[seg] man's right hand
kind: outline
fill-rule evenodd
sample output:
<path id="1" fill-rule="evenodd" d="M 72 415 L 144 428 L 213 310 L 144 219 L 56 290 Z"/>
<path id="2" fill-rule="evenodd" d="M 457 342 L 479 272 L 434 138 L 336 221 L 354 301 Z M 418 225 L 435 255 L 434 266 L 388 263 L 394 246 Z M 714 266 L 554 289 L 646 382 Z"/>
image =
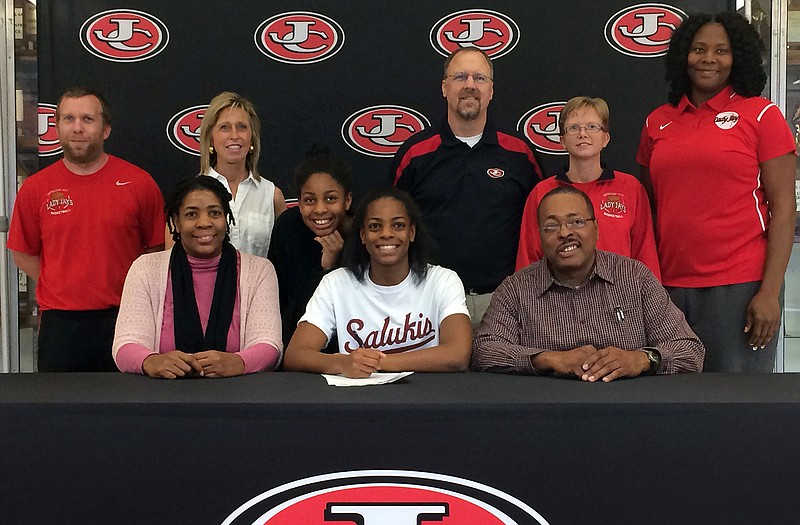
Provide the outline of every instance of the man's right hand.
<path id="1" fill-rule="evenodd" d="M 597 351 L 597 348 L 592 345 L 586 345 L 567 351 L 546 351 L 538 354 L 532 358 L 532 364 L 538 371 L 559 375 L 581 377 L 585 372 L 582 367 L 590 355 Z"/>
<path id="2" fill-rule="evenodd" d="M 143 372 L 150 377 L 159 378 L 174 379 L 178 377 L 182 377 L 203 376 L 203 367 L 192 354 L 188 354 L 178 350 L 174 350 L 163 354 L 153 354 L 145 358 L 142 367 Z"/>

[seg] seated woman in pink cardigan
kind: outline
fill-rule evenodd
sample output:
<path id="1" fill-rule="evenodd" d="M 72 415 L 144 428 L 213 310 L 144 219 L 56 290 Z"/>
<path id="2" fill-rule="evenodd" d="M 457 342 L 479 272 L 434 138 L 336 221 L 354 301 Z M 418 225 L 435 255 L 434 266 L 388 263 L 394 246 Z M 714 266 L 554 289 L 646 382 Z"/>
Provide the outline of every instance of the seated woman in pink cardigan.
<path id="1" fill-rule="evenodd" d="M 179 377 L 225 377 L 274 369 L 280 360 L 282 348 L 277 279 L 273 266 L 267 259 L 239 252 L 229 242 L 228 225 L 233 219 L 230 204 L 231 196 L 220 182 L 210 177 L 193 177 L 178 185 L 166 205 L 167 222 L 176 244 L 170 251 L 142 255 L 134 262 L 126 277 L 113 344 L 113 357 L 120 371 L 171 379 Z"/>

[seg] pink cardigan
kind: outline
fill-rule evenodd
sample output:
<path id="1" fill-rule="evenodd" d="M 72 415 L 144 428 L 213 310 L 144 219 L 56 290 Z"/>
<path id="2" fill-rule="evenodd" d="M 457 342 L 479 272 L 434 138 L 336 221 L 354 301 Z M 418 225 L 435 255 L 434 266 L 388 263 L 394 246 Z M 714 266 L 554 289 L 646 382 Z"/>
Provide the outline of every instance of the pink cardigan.
<path id="1" fill-rule="evenodd" d="M 131 267 L 125 281 L 115 332 L 112 353 L 119 369 L 123 371 L 141 373 L 141 364 L 147 356 L 159 350 L 171 250 L 139 256 Z M 281 329 L 277 278 L 273 266 L 267 259 L 239 252 L 240 349 L 245 349 L 258 345 L 259 350 L 265 348 L 264 342 L 282 352 Z M 252 360 L 242 354 L 248 372 L 262 370 L 268 360 L 254 356 Z M 129 342 L 152 350 L 145 353 L 132 355 L 128 352 L 129 346 L 120 353 L 120 349 Z M 253 370 L 247 368 L 248 361 L 261 361 L 265 364 Z"/>

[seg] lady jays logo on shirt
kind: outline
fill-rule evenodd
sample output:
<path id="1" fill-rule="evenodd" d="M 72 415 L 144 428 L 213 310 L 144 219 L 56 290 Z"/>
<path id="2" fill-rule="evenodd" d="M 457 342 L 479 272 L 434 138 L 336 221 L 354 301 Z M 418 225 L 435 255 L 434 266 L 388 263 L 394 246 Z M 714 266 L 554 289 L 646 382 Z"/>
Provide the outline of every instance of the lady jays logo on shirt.
<path id="1" fill-rule="evenodd" d="M 269 490 L 244 503 L 223 521 L 221 525 L 285 525 L 339 523 L 345 522 L 363 525 L 418 525 L 425 523 L 441 522 L 452 525 L 548 525 L 547 521 L 531 507 L 510 495 L 492 487 L 463 478 L 433 473 L 398 470 L 364 470 L 330 473 L 297 480 Z"/>
<path id="2" fill-rule="evenodd" d="M 45 205 L 47 211 L 52 215 L 62 215 L 71 211 L 74 204 L 73 200 L 72 200 L 68 190 L 63 188 L 59 189 L 55 189 L 48 192 Z"/>
<path id="3" fill-rule="evenodd" d="M 604 193 L 600 205 L 600 209 L 604 215 L 608 217 L 620 219 L 624 218 L 627 213 L 627 207 L 625 203 L 625 197 L 623 193 Z"/>
<path id="4" fill-rule="evenodd" d="M 728 111 L 726 112 L 722 112 L 716 115 L 714 122 L 720 129 L 727 130 L 733 128 L 738 122 L 740 117 L 738 113 L 734 111 Z"/>

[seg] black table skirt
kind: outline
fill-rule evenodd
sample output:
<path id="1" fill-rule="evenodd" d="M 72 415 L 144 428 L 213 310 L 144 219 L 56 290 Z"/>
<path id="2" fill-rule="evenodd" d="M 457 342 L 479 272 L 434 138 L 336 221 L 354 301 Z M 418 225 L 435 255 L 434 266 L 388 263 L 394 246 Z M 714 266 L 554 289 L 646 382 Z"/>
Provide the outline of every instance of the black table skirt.
<path id="1" fill-rule="evenodd" d="M 700 374 L 666 377 L 647 377 L 599 385 L 559 379 L 476 374 L 415 374 L 392 385 L 358 388 L 330 388 L 318 374 L 270 373 L 229 379 L 162 381 L 124 374 L 0 374 L 0 515 L 3 523 L 220 524 L 248 500 L 282 485 L 325 474 L 366 470 L 414 472 L 415 480 L 425 484 L 426 473 L 465 480 L 491 488 L 525 504 L 550 524 L 800 523 L 800 374 L 752 375 Z M 269 508 L 265 502 L 227 523 L 250 523 Z M 460 525 L 466 522 L 454 514 L 433 523 Z M 517 523 L 538 523 L 534 518 L 517 513 Z M 310 525 L 327 523 L 322 515 Z"/>

